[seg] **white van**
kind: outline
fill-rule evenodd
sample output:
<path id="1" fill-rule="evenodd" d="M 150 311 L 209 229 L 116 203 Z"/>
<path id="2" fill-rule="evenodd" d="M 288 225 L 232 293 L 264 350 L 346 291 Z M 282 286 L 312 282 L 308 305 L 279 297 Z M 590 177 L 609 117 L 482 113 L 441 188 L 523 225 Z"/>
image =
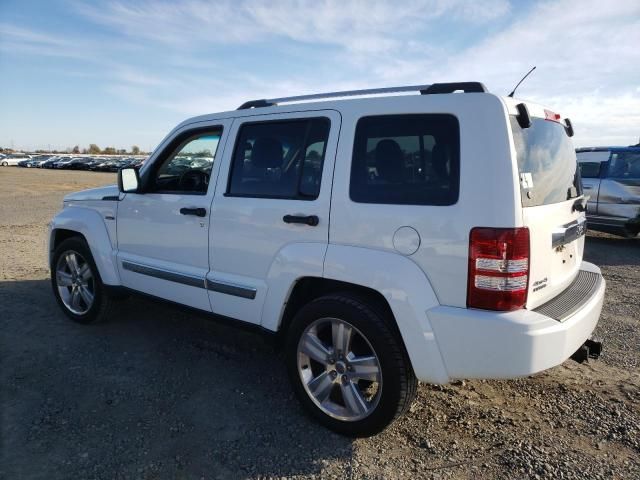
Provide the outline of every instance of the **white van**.
<path id="1" fill-rule="evenodd" d="M 584 199 L 571 138 L 572 124 L 544 106 L 488 93 L 481 83 L 471 82 L 391 88 L 246 102 L 237 110 L 192 118 L 175 127 L 140 169 L 120 170 L 118 185 L 67 195 L 63 210 L 51 221 L 50 256 L 53 289 L 60 306 L 72 320 L 88 323 L 107 318 L 110 306 L 122 291 L 141 293 L 252 326 L 281 337 L 293 389 L 308 412 L 329 428 L 348 435 L 370 435 L 378 432 L 407 410 L 415 395 L 418 380 L 440 384 L 463 378 L 510 378 L 524 376 L 559 365 L 575 353 L 597 356 L 600 344 L 588 340 L 599 318 L 606 285 L 597 267 L 582 260 L 585 228 Z"/>

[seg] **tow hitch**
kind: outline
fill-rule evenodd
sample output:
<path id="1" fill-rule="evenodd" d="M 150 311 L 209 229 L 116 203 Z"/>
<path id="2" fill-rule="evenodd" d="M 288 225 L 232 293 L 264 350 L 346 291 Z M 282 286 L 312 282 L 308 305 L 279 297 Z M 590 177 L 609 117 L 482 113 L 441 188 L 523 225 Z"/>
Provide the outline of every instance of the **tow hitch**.
<path id="1" fill-rule="evenodd" d="M 598 359 L 601 353 L 602 349 L 602 342 L 594 339 L 588 339 L 570 358 L 578 363 L 582 363 L 586 362 L 590 359 Z"/>

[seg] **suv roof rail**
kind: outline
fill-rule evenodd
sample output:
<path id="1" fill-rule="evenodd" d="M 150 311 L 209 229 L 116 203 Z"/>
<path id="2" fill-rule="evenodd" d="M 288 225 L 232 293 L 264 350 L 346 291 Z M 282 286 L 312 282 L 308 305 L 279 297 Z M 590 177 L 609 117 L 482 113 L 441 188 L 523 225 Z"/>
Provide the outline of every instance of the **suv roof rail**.
<path id="1" fill-rule="evenodd" d="M 282 103 L 333 98 L 367 95 L 373 95 L 419 91 L 422 95 L 431 94 L 435 94 L 452 93 L 460 90 L 465 93 L 484 92 L 489 92 L 481 82 L 458 82 L 456 83 L 439 83 L 428 85 L 417 85 L 354 90 L 331 92 L 278 98 L 253 100 L 243 103 L 237 110 L 273 106 Z"/>
<path id="2" fill-rule="evenodd" d="M 425 90 L 421 90 L 421 94 L 440 94 L 453 93 L 457 91 L 461 91 L 465 93 L 486 93 L 488 91 L 484 84 L 480 82 L 456 82 L 452 83 L 435 83 Z"/>

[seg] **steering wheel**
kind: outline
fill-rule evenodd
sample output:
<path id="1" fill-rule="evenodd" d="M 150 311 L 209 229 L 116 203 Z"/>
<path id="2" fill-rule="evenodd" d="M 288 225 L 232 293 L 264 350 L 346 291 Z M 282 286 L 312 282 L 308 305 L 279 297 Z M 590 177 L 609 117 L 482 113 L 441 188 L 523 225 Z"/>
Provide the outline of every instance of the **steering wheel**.
<path id="1" fill-rule="evenodd" d="M 179 189 L 185 191 L 191 191 L 206 192 L 210 177 L 209 174 L 201 170 L 193 169 L 195 170 L 187 170 L 180 175 L 178 182 Z"/>

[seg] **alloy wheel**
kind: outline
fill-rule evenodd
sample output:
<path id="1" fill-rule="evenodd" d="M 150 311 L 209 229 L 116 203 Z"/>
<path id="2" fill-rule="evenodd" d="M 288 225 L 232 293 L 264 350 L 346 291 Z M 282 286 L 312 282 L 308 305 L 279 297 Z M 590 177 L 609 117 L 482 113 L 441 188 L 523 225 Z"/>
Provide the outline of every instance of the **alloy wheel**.
<path id="1" fill-rule="evenodd" d="M 382 388 L 382 376 L 380 363 L 377 355 L 367 338 L 355 327 L 346 321 L 335 318 L 321 318 L 311 323 L 304 331 L 298 343 L 298 372 L 306 392 L 319 409 L 331 417 L 344 421 L 358 421 L 370 415 L 375 409 L 380 399 Z"/>
<path id="2" fill-rule="evenodd" d="M 62 253 L 58 258 L 55 275 L 57 289 L 61 299 L 66 308 L 76 315 L 83 315 L 87 313 L 93 305 L 95 298 L 95 280 L 90 265 L 84 257 L 76 251 L 69 250 Z"/>

